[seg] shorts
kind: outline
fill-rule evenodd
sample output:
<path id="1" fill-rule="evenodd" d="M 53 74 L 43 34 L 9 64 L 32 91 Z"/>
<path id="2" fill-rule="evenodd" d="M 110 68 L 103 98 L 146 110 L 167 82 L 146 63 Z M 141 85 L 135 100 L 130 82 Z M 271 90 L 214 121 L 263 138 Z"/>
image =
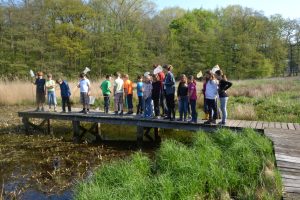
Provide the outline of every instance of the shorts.
<path id="1" fill-rule="evenodd" d="M 87 92 L 81 92 L 80 95 L 80 101 L 82 104 L 89 105 L 89 97 Z"/>
<path id="2" fill-rule="evenodd" d="M 36 92 L 36 103 L 38 104 L 45 103 L 45 93 L 43 92 L 44 93 L 38 92 Z"/>

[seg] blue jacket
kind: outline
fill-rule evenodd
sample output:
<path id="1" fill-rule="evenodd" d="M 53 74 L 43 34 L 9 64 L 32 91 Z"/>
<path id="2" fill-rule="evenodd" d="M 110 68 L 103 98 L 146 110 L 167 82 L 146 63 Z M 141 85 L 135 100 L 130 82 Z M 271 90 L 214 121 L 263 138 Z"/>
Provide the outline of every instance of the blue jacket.
<path id="1" fill-rule="evenodd" d="M 164 85 L 165 89 L 164 87 L 166 95 L 173 94 L 175 93 L 175 79 L 173 74 L 171 74 L 173 73 L 169 71 L 166 76 L 165 78 Z"/>
<path id="2" fill-rule="evenodd" d="M 68 84 L 64 79 L 60 85 L 61 93 L 62 98 L 63 97 L 69 97 L 71 94 L 70 89 Z"/>

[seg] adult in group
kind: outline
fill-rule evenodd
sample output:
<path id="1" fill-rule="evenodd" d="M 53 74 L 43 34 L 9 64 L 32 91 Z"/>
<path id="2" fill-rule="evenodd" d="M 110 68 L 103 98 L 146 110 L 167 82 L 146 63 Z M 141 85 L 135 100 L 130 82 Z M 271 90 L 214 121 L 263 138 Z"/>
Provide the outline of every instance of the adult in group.
<path id="1" fill-rule="evenodd" d="M 83 110 L 79 112 L 81 113 L 85 113 L 85 114 L 89 113 L 90 103 L 89 105 L 90 98 L 89 98 L 91 91 L 91 85 L 89 79 L 87 78 L 85 73 L 81 73 L 79 76 L 80 79 L 77 85 L 78 88 L 80 88 L 80 100 L 82 104 L 83 108 Z"/>
<path id="2" fill-rule="evenodd" d="M 219 87 L 218 91 L 220 102 L 220 106 L 222 114 L 222 119 L 220 123 L 221 125 L 225 125 L 226 124 L 227 116 L 227 109 L 228 95 L 226 91 L 228 89 L 232 86 L 232 83 L 228 81 L 226 75 L 225 76 L 222 70 L 219 70 L 215 72 L 216 76 L 219 81 Z"/>
<path id="3" fill-rule="evenodd" d="M 37 77 L 34 83 L 36 86 L 36 102 L 37 106 L 36 111 L 44 111 L 44 105 L 45 101 L 46 89 L 45 85 L 46 81 L 43 77 L 43 72 L 38 72 L 37 75 Z"/>
<path id="4" fill-rule="evenodd" d="M 121 75 L 118 71 L 115 75 L 114 85 L 114 105 L 115 115 L 123 115 L 123 86 L 124 82 L 122 78 L 121 80 Z"/>
<path id="5" fill-rule="evenodd" d="M 208 124 L 216 124 L 217 114 L 217 105 L 218 87 L 218 82 L 216 79 L 214 74 L 210 71 L 207 77 L 208 80 L 206 84 L 205 97 L 205 101 L 209 111 L 209 120 L 203 123 Z"/>
<path id="6" fill-rule="evenodd" d="M 175 95 L 175 80 L 174 76 L 172 72 L 173 66 L 171 65 L 164 65 L 164 69 L 167 71 L 164 82 L 164 88 L 166 97 L 167 109 L 168 107 L 167 117 L 164 119 L 170 119 L 168 120 L 174 121 L 175 119 L 175 99 L 174 101 Z"/>
<path id="7" fill-rule="evenodd" d="M 161 114 L 164 118 L 166 116 L 168 111 L 166 102 L 164 86 L 163 84 L 164 84 L 165 75 L 163 71 L 159 71 L 161 72 L 157 73 L 157 81 L 159 81 L 160 82 L 161 88 L 159 102 L 161 109 Z M 157 67 L 162 67 L 158 64 L 154 64 L 153 67 L 154 71 Z"/>

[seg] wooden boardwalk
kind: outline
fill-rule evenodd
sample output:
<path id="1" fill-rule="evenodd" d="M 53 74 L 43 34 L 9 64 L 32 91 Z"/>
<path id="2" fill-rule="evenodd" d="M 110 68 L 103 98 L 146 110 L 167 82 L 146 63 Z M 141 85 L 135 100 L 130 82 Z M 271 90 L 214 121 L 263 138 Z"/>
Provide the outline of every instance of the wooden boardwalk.
<path id="1" fill-rule="evenodd" d="M 101 132 L 99 127 L 101 123 L 106 124 L 131 125 L 137 127 L 137 139 L 138 143 L 142 142 L 144 135 L 144 131 L 148 131 L 154 127 L 155 141 L 158 137 L 158 128 L 169 129 L 177 129 L 193 131 L 203 130 L 208 131 L 212 131 L 218 128 L 224 127 L 235 130 L 240 130 L 244 128 L 252 128 L 264 134 L 272 141 L 276 159 L 276 164 L 281 174 L 284 188 L 283 195 L 283 199 L 291 199 L 300 200 L 300 124 L 296 123 L 269 122 L 257 121 L 233 120 L 228 120 L 226 126 L 214 125 L 205 125 L 202 120 L 199 120 L 197 124 L 193 124 L 186 122 L 171 121 L 160 119 L 145 119 L 140 116 L 132 115 L 117 116 L 112 114 L 105 114 L 95 111 L 88 114 L 84 114 L 76 112 L 69 113 L 51 112 L 37 112 L 28 110 L 30 111 L 23 111 L 18 113 L 24 124 L 26 132 L 28 132 L 30 126 L 40 130 L 46 130 L 46 132 L 50 133 L 50 120 L 59 120 L 72 121 L 74 134 L 74 138 L 79 138 L 87 132 L 94 134 L 98 140 L 101 140 Z M 88 129 L 81 126 L 79 122 L 91 122 L 93 125 Z M 35 118 L 43 120 L 38 126 L 30 121 L 31 118 Z"/>

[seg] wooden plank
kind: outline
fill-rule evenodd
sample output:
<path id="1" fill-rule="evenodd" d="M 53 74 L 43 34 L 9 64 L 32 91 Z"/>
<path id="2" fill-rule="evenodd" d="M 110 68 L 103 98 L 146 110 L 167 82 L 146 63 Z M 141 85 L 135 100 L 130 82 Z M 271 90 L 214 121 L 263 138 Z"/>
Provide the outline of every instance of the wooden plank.
<path id="1" fill-rule="evenodd" d="M 296 123 L 293 123 L 293 124 L 295 128 L 295 130 L 300 130 L 300 124 Z"/>
<path id="2" fill-rule="evenodd" d="M 250 125 L 251 128 L 255 129 L 257 124 L 257 121 L 252 121 Z"/>
<path id="3" fill-rule="evenodd" d="M 282 127 L 281 128 L 281 123 L 279 122 L 275 122 L 275 128 L 277 129 L 281 129 Z"/>
<path id="4" fill-rule="evenodd" d="M 262 125 L 263 129 L 268 128 L 269 128 L 269 122 L 261 122 L 264 124 Z"/>
<path id="5" fill-rule="evenodd" d="M 278 168 L 284 168 L 291 169 L 295 169 L 295 170 L 300 172 L 300 166 L 299 164 L 287 162 L 279 160 L 276 159 L 276 161 Z"/>
<path id="6" fill-rule="evenodd" d="M 276 160 L 279 160 L 288 162 L 300 164 L 300 157 L 289 156 L 287 155 L 275 153 Z"/>
<path id="7" fill-rule="evenodd" d="M 251 122 L 253 121 L 248 121 L 244 120 L 243 123 L 243 127 L 246 128 L 251 128 Z"/>
<path id="8" fill-rule="evenodd" d="M 287 162 L 300 164 L 300 158 L 298 157 L 293 156 L 289 156 L 282 154 L 275 153 L 276 160 L 279 160 Z"/>
<path id="9" fill-rule="evenodd" d="M 294 123 L 287 123 L 288 129 L 291 130 L 295 130 L 295 128 L 293 124 Z"/>
<path id="10" fill-rule="evenodd" d="M 233 124 L 232 123 L 232 127 L 237 127 L 238 125 L 241 121 L 242 120 L 235 120 Z"/>
<path id="11" fill-rule="evenodd" d="M 284 173 L 281 173 L 281 175 L 283 178 L 296 180 L 300 180 L 300 176 L 288 175 Z M 299 186 L 300 188 L 300 185 Z"/>
<path id="12" fill-rule="evenodd" d="M 246 128 L 245 125 L 245 120 L 240 120 L 240 123 L 236 126 L 242 128 Z"/>
<path id="13" fill-rule="evenodd" d="M 295 187 L 285 186 L 284 188 L 285 192 L 292 193 L 293 193 L 300 194 L 300 188 L 296 187 L 295 189 Z M 294 194 L 290 194 L 292 195 Z M 287 195 L 288 197 L 288 194 Z"/>
<path id="14" fill-rule="evenodd" d="M 288 126 L 287 123 L 285 123 L 281 122 L 281 125 L 282 129 L 287 130 L 288 130 Z"/>
<path id="15" fill-rule="evenodd" d="M 287 179 L 283 178 L 282 181 L 283 181 L 283 185 L 286 187 L 291 187 L 298 188 L 300 191 L 300 181 L 298 180 L 299 181 L 295 180 Z"/>
<path id="16" fill-rule="evenodd" d="M 275 122 L 269 122 L 269 128 L 275 128 Z"/>
<path id="17" fill-rule="evenodd" d="M 263 122 L 259 121 L 258 123 L 257 121 L 256 129 L 262 129 L 263 127 Z"/>
<path id="18" fill-rule="evenodd" d="M 226 126 L 227 127 L 231 127 L 234 121 L 235 120 L 227 120 L 225 127 Z"/>

